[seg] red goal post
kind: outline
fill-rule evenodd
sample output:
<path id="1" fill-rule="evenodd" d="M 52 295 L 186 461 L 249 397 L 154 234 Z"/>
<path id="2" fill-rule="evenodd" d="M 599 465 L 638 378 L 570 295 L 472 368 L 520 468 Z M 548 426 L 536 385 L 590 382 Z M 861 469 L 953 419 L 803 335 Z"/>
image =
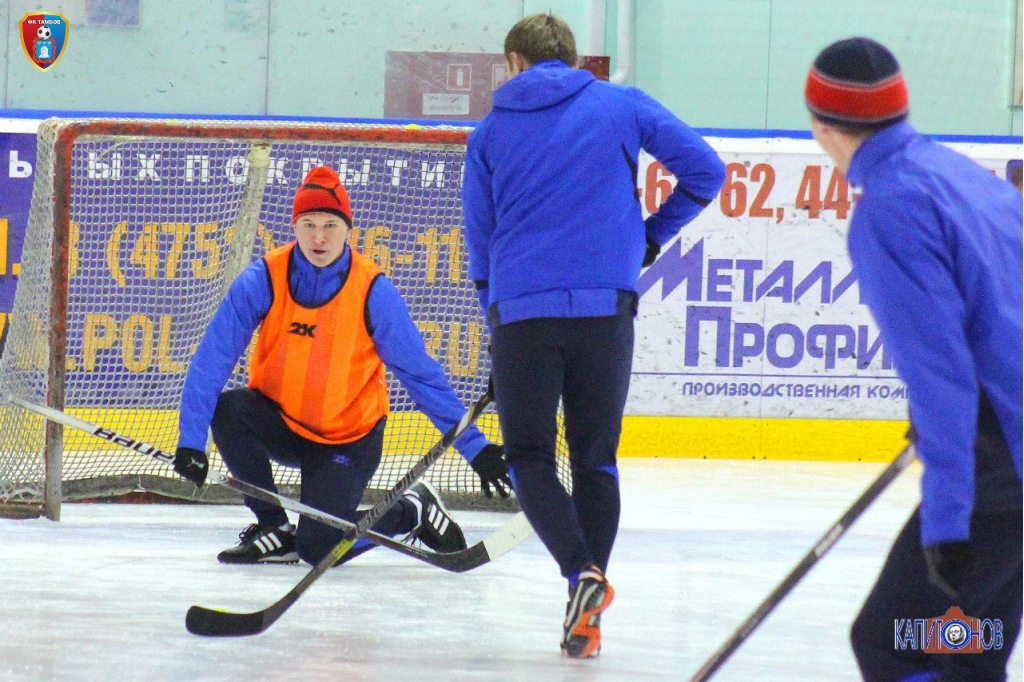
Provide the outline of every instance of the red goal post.
<path id="1" fill-rule="evenodd" d="M 466 272 L 460 197 L 461 176 L 468 127 L 241 121 L 89 119 L 48 119 L 39 128 L 35 183 L 15 302 L 0 365 L 0 394 L 64 410 L 128 436 L 172 451 L 177 441 L 178 404 L 188 362 L 230 282 L 249 263 L 291 238 L 290 201 L 303 176 L 312 165 L 328 164 L 338 170 L 352 198 L 354 224 L 352 244 L 378 263 L 403 295 L 432 355 L 440 362 L 464 405 L 484 391 L 489 373 L 485 326 Z M 145 491 L 194 500 L 195 489 L 157 461 L 45 421 L 7 402 L 0 404 L 0 516 L 59 516 L 60 501 Z M 370 488 L 389 488 L 439 436 L 395 378 L 388 374 L 392 407 L 385 438 L 384 457 Z M 474 473 L 453 450 L 427 474 L 431 481 L 456 505 L 475 506 L 482 500 Z M 279 467 L 276 478 L 285 490 L 298 484 L 298 471 Z M 481 419 L 481 427 L 494 442 L 501 442 L 496 415 Z M 246 384 L 246 360 L 243 356 L 228 383 L 228 388 Z M 564 484 L 569 487 L 565 444 L 559 439 L 559 469 Z M 216 496 L 209 486 L 199 493 L 200 500 Z M 214 451 L 211 468 L 224 471 Z"/>

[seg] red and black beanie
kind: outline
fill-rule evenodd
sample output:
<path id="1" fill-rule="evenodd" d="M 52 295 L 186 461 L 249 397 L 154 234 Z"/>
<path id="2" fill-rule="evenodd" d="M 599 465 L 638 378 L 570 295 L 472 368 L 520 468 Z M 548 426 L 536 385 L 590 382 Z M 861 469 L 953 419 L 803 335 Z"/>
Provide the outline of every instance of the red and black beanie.
<path id="1" fill-rule="evenodd" d="M 345 220 L 348 225 L 352 227 L 351 209 L 349 197 L 345 188 L 342 184 L 338 175 L 332 168 L 325 166 L 319 166 L 313 168 L 309 171 L 295 195 L 293 206 L 293 225 L 302 214 L 313 212 L 322 212 L 336 215 Z"/>
<path id="2" fill-rule="evenodd" d="M 868 38 L 856 37 L 836 42 L 825 48 L 816 58 L 808 75 L 805 90 L 806 105 L 815 116 L 826 123 L 865 125 L 870 126 L 893 123 L 905 119 L 909 110 L 908 93 L 899 64 L 894 56 L 885 46 Z"/>

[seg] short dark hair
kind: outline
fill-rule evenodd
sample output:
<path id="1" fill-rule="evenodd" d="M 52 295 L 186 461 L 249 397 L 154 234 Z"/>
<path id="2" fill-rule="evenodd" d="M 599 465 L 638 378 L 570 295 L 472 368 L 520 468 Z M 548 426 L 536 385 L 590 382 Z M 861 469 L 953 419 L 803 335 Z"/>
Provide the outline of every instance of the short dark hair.
<path id="1" fill-rule="evenodd" d="M 573 33 L 566 22 L 554 15 L 539 13 L 524 17 L 511 28 L 504 41 L 504 53 L 507 58 L 514 51 L 531 64 L 552 60 L 558 60 L 573 68 L 577 66 L 578 57 Z"/>
<path id="2" fill-rule="evenodd" d="M 1024 180 L 1024 166 L 1021 159 L 1013 159 L 1008 162 L 1006 171 L 1007 179 L 1010 182 L 1020 190 L 1022 186 L 1022 180 Z"/>

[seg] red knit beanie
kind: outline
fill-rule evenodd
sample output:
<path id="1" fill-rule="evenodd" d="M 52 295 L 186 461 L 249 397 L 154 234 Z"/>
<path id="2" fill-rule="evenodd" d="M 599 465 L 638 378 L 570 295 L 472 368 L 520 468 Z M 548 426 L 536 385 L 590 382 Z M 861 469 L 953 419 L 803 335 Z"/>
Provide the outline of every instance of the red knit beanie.
<path id="1" fill-rule="evenodd" d="M 296 193 L 293 205 L 293 225 L 302 214 L 313 212 L 323 212 L 333 214 L 343 218 L 350 227 L 352 226 L 351 210 L 349 196 L 338 175 L 332 168 L 325 166 L 319 166 L 311 169 Z"/>
<path id="2" fill-rule="evenodd" d="M 830 123 L 870 125 L 894 123 L 907 117 L 909 106 L 907 90 L 899 64 L 891 52 L 881 44 L 868 38 L 856 37 L 835 42 L 824 49 L 815 60 L 807 79 L 805 90 L 806 106 L 817 118 Z"/>

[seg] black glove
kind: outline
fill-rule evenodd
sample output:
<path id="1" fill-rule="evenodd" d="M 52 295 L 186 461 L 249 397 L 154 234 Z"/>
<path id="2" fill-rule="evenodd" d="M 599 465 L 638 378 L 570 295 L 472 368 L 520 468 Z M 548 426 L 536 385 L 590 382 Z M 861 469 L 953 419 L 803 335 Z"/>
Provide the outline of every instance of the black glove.
<path id="1" fill-rule="evenodd" d="M 512 485 L 503 456 L 503 447 L 496 444 L 488 444 L 480 451 L 472 461 L 471 465 L 480 478 L 481 488 L 487 498 L 493 498 L 492 484 L 502 498 L 508 498 Z"/>
<path id="2" fill-rule="evenodd" d="M 924 547 L 924 554 L 930 582 L 951 597 L 956 597 L 973 564 L 974 554 L 970 541 L 957 541 L 938 544 Z"/>
<path id="3" fill-rule="evenodd" d="M 660 253 L 661 247 L 658 243 L 652 240 L 648 237 L 646 240 L 646 250 L 642 264 L 642 267 L 647 267 L 654 263 L 657 257 Z"/>
<path id="4" fill-rule="evenodd" d="M 201 487 L 205 482 L 208 472 L 208 459 L 206 454 L 200 450 L 180 446 L 176 451 L 174 461 L 174 470 L 183 477 L 194 483 L 197 487 Z"/>

